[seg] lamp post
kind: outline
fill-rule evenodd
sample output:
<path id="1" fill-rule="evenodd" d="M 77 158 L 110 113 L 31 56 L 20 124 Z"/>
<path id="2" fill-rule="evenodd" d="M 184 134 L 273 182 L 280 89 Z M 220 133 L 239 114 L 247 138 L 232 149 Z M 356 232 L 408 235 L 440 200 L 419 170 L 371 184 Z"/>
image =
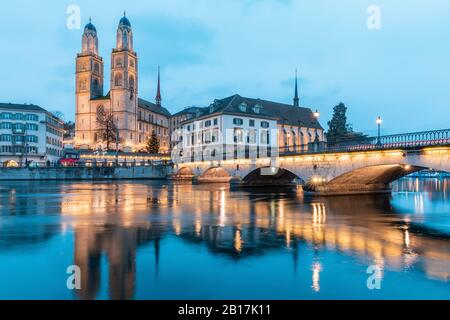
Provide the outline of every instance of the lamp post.
<path id="1" fill-rule="evenodd" d="M 313 114 L 316 120 L 318 120 L 320 116 L 320 112 L 316 109 L 316 110 Z M 319 138 L 318 131 L 316 128 L 315 133 L 315 142 L 317 143 L 319 142 Z"/>
<path id="2" fill-rule="evenodd" d="M 320 116 L 320 114 L 318 110 L 316 108 L 316 110 L 313 114 L 316 119 L 318 119 Z"/>
<path id="3" fill-rule="evenodd" d="M 378 116 L 376 120 L 376 121 L 378 128 L 378 132 L 377 145 L 380 146 L 381 146 L 381 128 L 382 120 L 380 116 Z"/>

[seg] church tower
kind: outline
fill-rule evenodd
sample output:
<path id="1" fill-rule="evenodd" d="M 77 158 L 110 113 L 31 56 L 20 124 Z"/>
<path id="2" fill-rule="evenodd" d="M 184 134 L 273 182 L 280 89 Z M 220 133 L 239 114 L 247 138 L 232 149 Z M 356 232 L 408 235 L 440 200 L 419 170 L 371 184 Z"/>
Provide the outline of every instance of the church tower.
<path id="1" fill-rule="evenodd" d="M 82 52 L 77 54 L 76 63 L 76 138 L 80 143 L 93 141 L 92 130 L 90 103 L 91 99 L 99 97 L 103 95 L 104 76 L 104 67 L 103 60 L 98 53 L 98 41 L 97 30 L 89 18 L 89 23 L 85 26 L 82 38 Z"/>
<path id="2" fill-rule="evenodd" d="M 137 141 L 137 119 L 138 97 L 138 61 L 137 56 L 133 49 L 133 34 L 130 22 L 124 13 L 123 17 L 120 21 L 117 31 L 116 48 L 113 49 L 111 59 L 111 89 L 110 94 L 112 110 L 118 127 L 122 147 L 130 147 L 136 145 Z"/>

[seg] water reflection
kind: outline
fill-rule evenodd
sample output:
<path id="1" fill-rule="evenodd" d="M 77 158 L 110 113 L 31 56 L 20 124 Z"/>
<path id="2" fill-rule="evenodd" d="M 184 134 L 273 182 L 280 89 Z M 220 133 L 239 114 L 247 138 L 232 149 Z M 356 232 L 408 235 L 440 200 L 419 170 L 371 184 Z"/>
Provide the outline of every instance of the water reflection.
<path id="1" fill-rule="evenodd" d="M 230 191 L 226 185 L 209 185 L 169 184 L 158 182 L 82 183 L 65 183 L 45 184 L 33 182 L 13 182 L 3 184 L 0 190 L 0 262 L 12 258 L 4 253 L 35 246 L 37 251 L 53 237 L 62 234 L 63 238 L 73 233 L 73 262 L 82 269 L 82 289 L 76 292 L 76 299 L 92 299 L 100 297 L 115 299 L 128 299 L 135 298 L 143 276 L 138 273 L 137 262 L 142 248 L 152 253 L 153 266 L 146 266 L 145 273 L 153 274 L 152 284 L 162 274 L 178 276 L 172 272 L 183 270 L 171 265 L 161 266 L 161 254 L 170 249 L 170 255 L 183 257 L 190 261 L 225 258 L 241 266 L 251 263 L 255 273 L 267 271 L 274 274 L 282 272 L 286 261 L 292 265 L 291 269 L 301 282 L 307 275 L 311 293 L 320 294 L 324 285 L 322 275 L 334 273 L 340 260 L 353 259 L 353 266 L 376 265 L 381 272 L 379 276 L 385 279 L 385 272 L 414 272 L 422 278 L 448 284 L 450 276 L 450 234 L 446 228 L 449 224 L 448 181 L 406 179 L 399 182 L 393 195 L 314 198 L 305 198 L 295 190 Z M 290 256 L 282 265 L 254 263 L 253 257 L 278 257 L 279 253 Z M 186 257 L 184 245 L 193 245 L 199 249 Z M 287 291 L 283 297 L 296 297 L 297 291 Z M 0 297 L 8 296 L 10 288 L 3 288 Z M 309 267 L 301 268 L 309 256 L 311 256 Z M 101 295 L 106 286 L 109 293 Z M 217 291 L 228 290 L 225 285 Z M 351 276 L 352 270 L 343 269 Z M 331 260 L 329 253 L 337 254 Z M 191 283 L 193 292 L 197 284 Z M 46 272 L 37 268 L 36 273 Z M 184 270 L 188 278 L 190 270 Z M 228 298 L 235 296 L 229 291 Z M 327 288 L 334 285 L 328 281 Z M 179 260 L 181 265 L 188 260 Z M 276 293 L 269 297 L 278 298 Z"/>

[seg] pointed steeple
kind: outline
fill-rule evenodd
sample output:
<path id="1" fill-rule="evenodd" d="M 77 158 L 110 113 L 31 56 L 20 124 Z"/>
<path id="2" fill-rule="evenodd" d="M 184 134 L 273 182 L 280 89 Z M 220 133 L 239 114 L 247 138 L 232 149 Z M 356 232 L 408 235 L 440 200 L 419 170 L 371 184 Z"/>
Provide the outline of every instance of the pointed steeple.
<path id="1" fill-rule="evenodd" d="M 297 72 L 297 68 L 295 71 L 295 95 L 293 100 L 294 104 L 294 106 L 298 107 L 299 105 L 298 87 Z"/>
<path id="2" fill-rule="evenodd" d="M 156 105 L 161 106 L 161 100 L 162 102 L 160 87 L 160 68 L 158 65 L 158 79 L 157 88 L 157 92 L 155 100 L 156 100 Z"/>

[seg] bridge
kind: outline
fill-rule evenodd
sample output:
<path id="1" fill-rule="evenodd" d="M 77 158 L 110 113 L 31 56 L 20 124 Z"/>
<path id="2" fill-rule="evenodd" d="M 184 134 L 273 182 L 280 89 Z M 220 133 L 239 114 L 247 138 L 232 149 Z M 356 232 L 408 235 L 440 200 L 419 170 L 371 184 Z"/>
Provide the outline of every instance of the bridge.
<path id="1" fill-rule="evenodd" d="M 308 148 L 308 151 L 288 151 L 280 152 L 279 156 L 254 159 L 241 158 L 221 161 L 201 161 L 181 163 L 175 165 L 174 179 L 193 179 L 199 182 L 231 182 L 243 187 L 268 186 L 277 186 L 295 184 L 301 184 L 306 191 L 327 195 L 352 194 L 390 192 L 390 183 L 412 173 L 424 170 L 432 170 L 450 172 L 450 129 L 391 135 L 370 138 L 367 143 L 341 146 L 330 146 L 323 148 Z"/>

